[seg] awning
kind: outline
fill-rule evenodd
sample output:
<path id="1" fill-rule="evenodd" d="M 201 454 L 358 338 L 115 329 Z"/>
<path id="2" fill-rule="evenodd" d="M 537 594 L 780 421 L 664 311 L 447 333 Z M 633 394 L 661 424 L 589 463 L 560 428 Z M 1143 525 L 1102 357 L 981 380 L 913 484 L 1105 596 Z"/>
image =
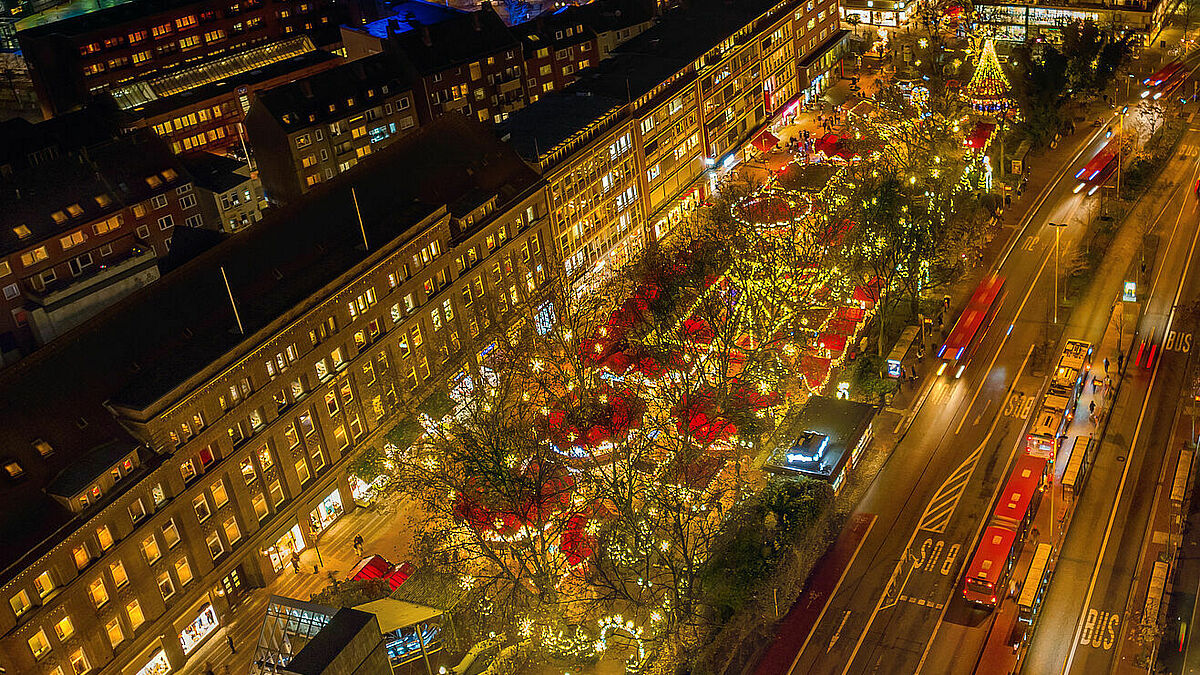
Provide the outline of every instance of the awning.
<path id="1" fill-rule="evenodd" d="M 986 147 L 995 129 L 995 124 L 980 121 L 976 123 L 975 127 L 967 137 L 964 142 L 966 146 L 976 150 L 981 150 Z"/>
<path id="2" fill-rule="evenodd" d="M 358 605 L 352 608 L 373 614 L 377 617 L 381 633 L 387 634 L 399 629 L 425 622 L 442 615 L 442 610 L 418 604 L 387 598 Z"/>
<path id="3" fill-rule="evenodd" d="M 776 147 L 779 143 L 779 139 L 768 130 L 765 130 L 757 136 L 752 143 L 756 148 L 765 153 Z"/>

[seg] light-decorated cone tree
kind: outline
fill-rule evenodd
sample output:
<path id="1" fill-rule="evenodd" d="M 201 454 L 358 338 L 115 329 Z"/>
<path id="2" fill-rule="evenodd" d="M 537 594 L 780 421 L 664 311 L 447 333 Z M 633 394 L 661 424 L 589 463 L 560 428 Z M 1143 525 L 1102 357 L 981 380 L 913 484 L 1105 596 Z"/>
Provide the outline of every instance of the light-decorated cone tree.
<path id="1" fill-rule="evenodd" d="M 1013 99 L 1009 97 L 1010 86 L 1003 72 L 995 51 L 993 39 L 988 38 L 981 49 L 974 75 L 963 91 L 971 108 L 979 113 L 989 115 L 1002 115 L 1015 107 Z"/>

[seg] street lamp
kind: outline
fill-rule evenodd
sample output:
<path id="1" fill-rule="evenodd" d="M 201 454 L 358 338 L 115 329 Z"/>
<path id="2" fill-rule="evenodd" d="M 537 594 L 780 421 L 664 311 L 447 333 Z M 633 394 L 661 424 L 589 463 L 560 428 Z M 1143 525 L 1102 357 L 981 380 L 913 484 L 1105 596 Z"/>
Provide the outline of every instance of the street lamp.
<path id="1" fill-rule="evenodd" d="M 1057 314 L 1059 301 L 1058 294 L 1059 258 L 1059 249 L 1060 231 L 1069 224 L 1065 222 L 1060 223 L 1048 222 L 1048 225 L 1054 228 L 1055 236 L 1055 252 L 1054 257 L 1055 261 L 1054 284 L 1053 314 L 1054 318 L 1054 323 L 1057 324 Z"/>

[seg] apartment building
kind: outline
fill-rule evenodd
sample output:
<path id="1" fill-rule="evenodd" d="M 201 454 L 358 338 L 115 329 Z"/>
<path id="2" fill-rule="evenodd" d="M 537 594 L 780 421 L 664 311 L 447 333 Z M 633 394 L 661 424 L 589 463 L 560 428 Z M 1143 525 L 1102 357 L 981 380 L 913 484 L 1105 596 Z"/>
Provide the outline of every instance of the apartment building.
<path id="1" fill-rule="evenodd" d="M 0 410 L 0 497 L 8 507 L 0 519 L 5 545 L 0 560 L 0 668 L 16 673 L 191 673 L 201 666 L 188 659 L 231 616 L 231 600 L 283 572 L 292 551 L 313 546 L 323 530 L 352 507 L 363 483 L 347 473 L 348 458 L 438 389 L 461 397 L 471 386 L 464 364 L 490 352 L 500 331 L 542 329 L 553 314 L 539 297 L 553 268 L 544 185 L 533 171 L 479 124 L 448 115 L 362 163 L 348 175 L 189 262 L 53 346 L 0 373 L 0 388 L 9 404 Z"/>
<path id="2" fill-rule="evenodd" d="M 197 153 L 183 158 L 183 163 L 194 183 L 204 221 L 204 227 L 222 232 L 233 233 L 243 230 L 262 219 L 266 203 L 261 182 L 246 162 L 210 153 Z"/>
<path id="3" fill-rule="evenodd" d="M 276 203 L 285 203 L 348 170 L 363 158 L 381 149 L 415 129 L 419 123 L 415 105 L 414 78 L 406 64 L 390 52 L 369 55 L 307 78 L 260 93 L 252 105 L 246 121 L 249 140 L 255 151 L 267 198 Z"/>
<path id="4" fill-rule="evenodd" d="M 7 361 L 49 341 L 159 276 L 155 259 L 168 251 L 175 227 L 203 225 L 191 177 L 157 138 L 145 130 L 121 135 L 110 111 L 85 110 L 36 124 L 17 118 L 0 124 L 0 260 L 0 281 L 3 297 L 0 315 L 0 350 Z"/>
<path id="5" fill-rule="evenodd" d="M 1143 46 L 1152 46 L 1162 30 L 1167 12 L 1174 4 L 1160 0 L 1119 0 L 1111 3 L 1068 0 L 1045 2 L 1017 2 L 1001 0 L 985 0 L 975 6 L 975 20 L 989 28 L 998 40 L 1020 43 L 1030 40 L 1044 40 L 1057 44 L 1062 42 L 1061 30 L 1068 24 L 1080 21 L 1091 21 L 1100 26 L 1107 26 L 1120 33 L 1128 33 L 1137 36 Z"/>
<path id="6" fill-rule="evenodd" d="M 587 26 L 596 34 L 599 52 L 598 59 L 607 58 L 612 51 L 625 42 L 637 36 L 654 25 L 654 20 L 658 13 L 657 3 L 653 0 L 595 0 L 581 5 L 571 5 L 556 12 L 555 16 L 561 17 L 564 22 L 573 22 Z"/>
<path id="7" fill-rule="evenodd" d="M 18 32 L 18 40 L 31 69 L 32 79 L 46 117 L 79 107 L 97 93 L 118 85 L 159 76 L 176 69 L 242 51 L 257 45 L 306 34 L 318 46 L 334 48 L 340 39 L 339 25 L 349 22 L 358 23 L 374 14 L 374 3 L 357 0 L 286 0 L 278 3 L 259 0 L 132 0 L 106 8 L 24 27 Z"/>
<path id="8" fill-rule="evenodd" d="M 433 14 L 420 0 L 410 0 L 392 9 L 396 13 L 384 23 L 357 29 L 343 28 L 343 39 L 348 59 L 388 51 L 402 58 L 416 74 L 417 110 L 422 120 L 433 119 L 445 113 L 455 112 L 483 121 L 500 122 L 526 102 L 523 84 L 524 67 L 521 42 L 496 13 L 488 0 L 484 0 L 477 11 Z"/>
<path id="9" fill-rule="evenodd" d="M 578 293 L 630 260 L 650 238 L 661 239 L 706 196 L 718 174 L 737 160 L 770 118 L 818 91 L 840 53 L 846 32 L 838 28 L 837 0 L 798 0 L 731 5 L 711 0 L 666 14 L 659 24 L 613 50 L 611 56 L 581 74 L 576 82 L 557 95 L 546 95 L 501 126 L 501 135 L 542 171 L 548 183 L 558 256 Z"/>
<path id="10" fill-rule="evenodd" d="M 526 89 L 529 102 L 536 102 L 541 95 L 555 91 L 560 91 L 576 80 L 579 72 L 600 61 L 598 39 L 594 30 L 575 20 L 571 11 L 537 18 L 514 27 L 521 41 L 523 48 L 526 77 Z"/>

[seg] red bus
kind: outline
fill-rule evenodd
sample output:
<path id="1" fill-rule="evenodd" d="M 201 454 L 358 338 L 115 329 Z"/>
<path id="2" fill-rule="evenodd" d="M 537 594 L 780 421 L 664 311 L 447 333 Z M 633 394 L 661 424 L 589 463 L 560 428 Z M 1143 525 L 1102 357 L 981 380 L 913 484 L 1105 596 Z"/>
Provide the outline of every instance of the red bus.
<path id="1" fill-rule="evenodd" d="M 1107 180 L 1116 167 L 1116 160 L 1118 156 L 1120 139 L 1114 139 L 1107 144 L 1076 174 L 1076 178 L 1081 182 L 1073 189 L 1076 194 L 1088 187 L 1088 196 L 1097 191 Z"/>
<path id="2" fill-rule="evenodd" d="M 963 597 L 967 602 L 993 609 L 1005 591 L 1005 584 L 1020 554 L 1027 534 L 1041 501 L 1043 487 L 1050 465 L 1046 459 L 1023 454 L 1018 459 L 1013 470 L 1001 492 L 991 518 L 964 576 Z"/>
<path id="3" fill-rule="evenodd" d="M 961 377 L 963 371 L 981 340 L 981 336 L 994 318 L 1000 304 L 1000 298 L 1006 278 L 998 275 L 992 275 L 981 281 L 964 310 L 952 328 L 945 342 L 938 351 L 938 358 L 943 360 L 938 371 L 938 376 L 953 368 L 955 378 Z"/>
<path id="4" fill-rule="evenodd" d="M 1183 63 L 1176 61 L 1165 66 L 1154 74 L 1144 80 L 1142 84 L 1148 88 L 1141 93 L 1141 98 L 1145 98 L 1154 93 L 1153 98 L 1157 100 L 1163 95 L 1166 89 L 1166 84 L 1182 69 Z"/>

